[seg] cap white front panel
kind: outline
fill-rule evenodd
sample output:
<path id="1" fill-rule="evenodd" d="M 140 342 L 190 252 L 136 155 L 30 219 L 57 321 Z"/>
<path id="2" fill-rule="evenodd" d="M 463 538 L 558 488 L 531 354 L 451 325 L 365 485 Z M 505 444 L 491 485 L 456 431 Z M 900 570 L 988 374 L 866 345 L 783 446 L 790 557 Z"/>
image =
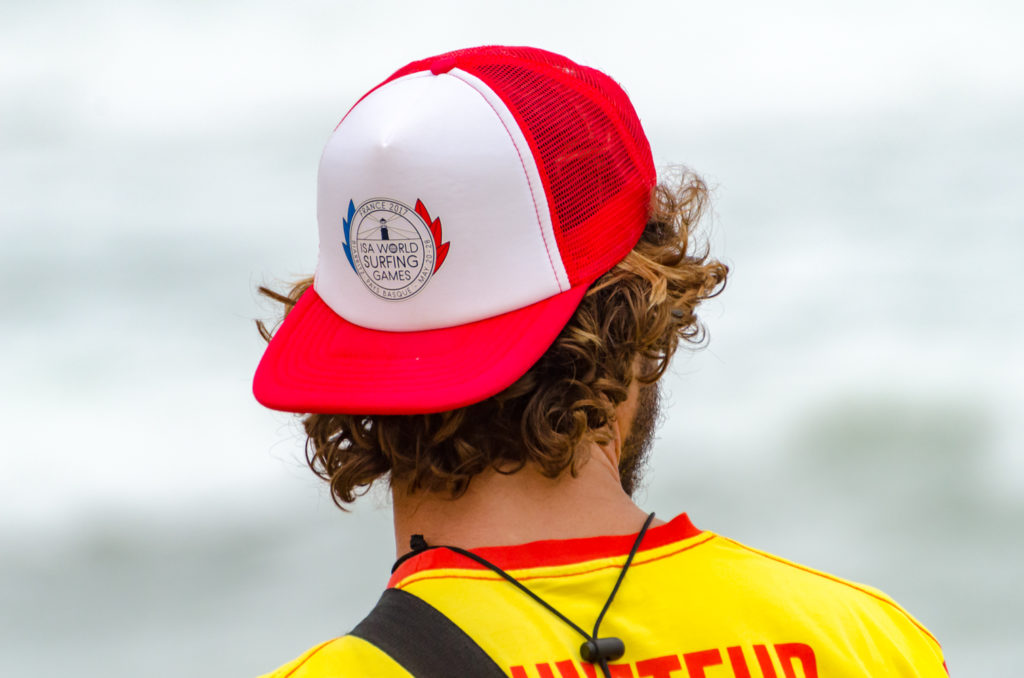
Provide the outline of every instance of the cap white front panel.
<path id="1" fill-rule="evenodd" d="M 544 192 L 532 190 L 528 176 L 538 176 L 533 158 L 512 139 L 522 139 L 521 131 L 505 127 L 513 119 L 507 109 L 496 114 L 497 97 L 486 98 L 455 75 L 424 73 L 403 77 L 378 88 L 353 108 L 331 137 L 321 159 L 318 192 L 320 251 L 315 287 L 321 297 L 338 315 L 360 326 L 389 331 L 414 331 L 459 325 L 516 310 L 568 289 L 561 258 L 543 227 L 551 228 Z"/>

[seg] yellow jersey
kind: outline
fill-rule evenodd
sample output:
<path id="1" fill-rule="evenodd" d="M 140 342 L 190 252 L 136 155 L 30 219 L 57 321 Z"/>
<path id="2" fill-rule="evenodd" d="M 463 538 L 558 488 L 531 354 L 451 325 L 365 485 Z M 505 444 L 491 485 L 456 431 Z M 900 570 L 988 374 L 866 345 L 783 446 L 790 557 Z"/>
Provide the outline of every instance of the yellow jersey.
<path id="1" fill-rule="evenodd" d="M 626 655 L 610 664 L 612 678 L 911 678 L 946 678 L 941 646 L 927 630 L 885 594 L 753 549 L 714 533 L 697 530 L 684 513 L 668 523 L 649 529 L 600 628 L 600 637 L 614 636 L 625 641 Z M 601 678 L 600 670 L 580 658 L 581 635 L 492 570 L 442 547 L 422 552 L 404 561 L 387 584 L 417 596 L 439 610 L 465 631 L 512 678 Z M 633 545 L 635 534 L 577 539 L 544 541 L 506 547 L 481 548 L 473 551 L 503 569 L 582 628 L 591 630 Z M 265 678 L 410 678 L 410 674 L 380 649 L 355 636 L 344 636 L 319 645 Z"/>

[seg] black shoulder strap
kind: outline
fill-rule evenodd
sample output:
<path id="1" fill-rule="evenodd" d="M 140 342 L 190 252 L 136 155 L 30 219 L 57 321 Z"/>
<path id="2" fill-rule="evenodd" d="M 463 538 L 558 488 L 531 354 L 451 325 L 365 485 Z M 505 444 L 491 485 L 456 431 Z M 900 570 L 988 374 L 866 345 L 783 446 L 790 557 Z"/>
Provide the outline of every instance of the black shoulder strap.
<path id="1" fill-rule="evenodd" d="M 470 676 L 482 678 L 505 678 L 506 674 L 465 632 L 435 608 L 421 599 L 402 590 L 391 588 L 384 592 L 374 609 L 349 633 L 371 643 L 386 653 L 416 678 L 450 678 L 454 676 Z"/>

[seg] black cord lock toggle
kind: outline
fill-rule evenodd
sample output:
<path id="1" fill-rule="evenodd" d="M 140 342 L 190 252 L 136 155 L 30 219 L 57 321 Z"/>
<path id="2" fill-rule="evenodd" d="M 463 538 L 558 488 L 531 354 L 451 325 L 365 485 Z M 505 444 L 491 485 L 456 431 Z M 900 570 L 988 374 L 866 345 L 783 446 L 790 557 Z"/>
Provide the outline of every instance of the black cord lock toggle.
<path id="1" fill-rule="evenodd" d="M 604 638 L 594 638 L 583 643 L 580 648 L 580 652 L 582 659 L 590 663 L 597 663 L 603 661 L 609 661 L 621 658 L 625 652 L 624 642 L 620 639 L 616 637 L 606 637 Z"/>

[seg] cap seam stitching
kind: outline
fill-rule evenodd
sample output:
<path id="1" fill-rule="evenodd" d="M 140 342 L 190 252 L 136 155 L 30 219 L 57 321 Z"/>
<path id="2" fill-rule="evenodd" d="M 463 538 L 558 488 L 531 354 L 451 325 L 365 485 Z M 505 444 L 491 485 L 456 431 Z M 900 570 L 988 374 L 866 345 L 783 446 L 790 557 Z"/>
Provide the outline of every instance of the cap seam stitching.
<path id="1" fill-rule="evenodd" d="M 549 245 L 544 235 L 541 223 L 540 211 L 532 183 L 529 178 L 529 174 L 525 165 L 525 161 L 514 137 L 500 114 L 490 100 L 474 86 L 472 82 L 468 81 L 457 75 L 448 74 L 463 82 L 479 95 L 492 110 L 506 132 L 513 147 L 516 151 L 530 195 L 534 208 L 537 225 L 540 231 L 540 235 L 555 281 L 560 293 L 568 290 L 562 290 L 557 269 L 553 261 Z"/>

